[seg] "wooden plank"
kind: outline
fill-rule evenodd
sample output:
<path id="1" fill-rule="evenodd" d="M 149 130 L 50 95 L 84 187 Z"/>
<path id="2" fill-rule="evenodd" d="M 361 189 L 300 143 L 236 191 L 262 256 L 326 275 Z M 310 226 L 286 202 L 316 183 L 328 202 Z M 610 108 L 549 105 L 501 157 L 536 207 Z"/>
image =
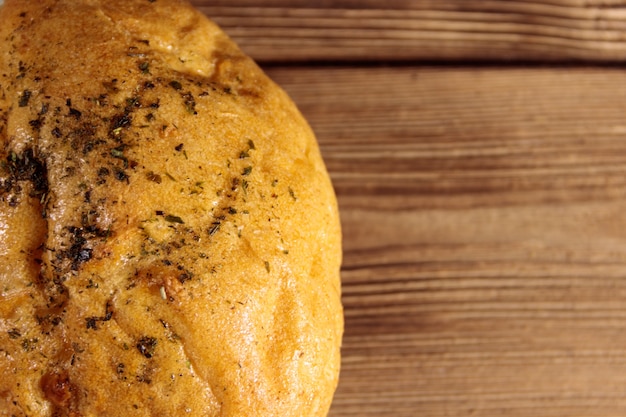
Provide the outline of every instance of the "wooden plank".
<path id="1" fill-rule="evenodd" d="M 291 95 L 314 127 L 339 196 L 344 236 L 345 259 L 342 273 L 346 322 L 341 379 L 331 417 L 364 416 L 617 416 L 626 414 L 626 138 L 626 72 L 612 68 L 406 67 L 384 68 L 316 67 L 274 67 L 267 70 Z"/>
<path id="2" fill-rule="evenodd" d="M 261 3 L 247 0 L 193 0 L 195 5 L 224 28 L 244 50 L 256 59 L 265 62 L 298 62 L 318 60 L 328 61 L 427 60 L 490 60 L 622 62 L 626 57 L 626 1 L 545 0 L 532 2 L 523 0 L 485 0 L 475 1 L 455 0 L 407 1 L 343 0 L 312 2 L 301 0 L 274 0 Z"/>

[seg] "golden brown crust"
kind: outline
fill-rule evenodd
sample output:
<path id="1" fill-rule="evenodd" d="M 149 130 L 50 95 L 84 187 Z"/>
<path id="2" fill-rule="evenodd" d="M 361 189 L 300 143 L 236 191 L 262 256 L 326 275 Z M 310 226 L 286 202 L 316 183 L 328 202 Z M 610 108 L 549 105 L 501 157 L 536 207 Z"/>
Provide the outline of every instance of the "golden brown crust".
<path id="1" fill-rule="evenodd" d="M 183 1 L 174 0 L 8 1 L 0 10 L 0 350 L 0 410 L 14 416 L 326 416 L 337 381 L 342 323 L 339 280 L 340 234 L 335 198 L 312 132 L 287 96 L 213 24 Z"/>

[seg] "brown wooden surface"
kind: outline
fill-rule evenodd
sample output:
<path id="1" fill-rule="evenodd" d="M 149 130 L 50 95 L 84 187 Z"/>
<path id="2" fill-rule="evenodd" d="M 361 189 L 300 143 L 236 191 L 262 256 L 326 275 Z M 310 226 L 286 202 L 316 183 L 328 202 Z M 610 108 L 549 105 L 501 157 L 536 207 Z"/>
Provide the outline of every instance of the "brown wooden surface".
<path id="1" fill-rule="evenodd" d="M 559 68 L 402 67 L 398 68 L 288 68 L 269 68 L 269 73 L 291 94 L 315 128 L 338 193 L 345 235 L 343 276 L 346 329 L 342 378 L 331 416 L 626 416 L 626 179 L 626 72 L 617 69 Z"/>
<path id="2" fill-rule="evenodd" d="M 198 0 L 204 11 L 213 16 L 289 92 L 315 129 L 338 195 L 344 233 L 344 264 L 342 272 L 346 325 L 340 383 L 330 417 L 487 416 L 559 417 L 626 416 L 626 69 L 589 65 L 599 61 L 621 62 L 626 53 L 626 0 L 471 1 L 467 0 L 375 1 Z M 586 64 L 552 66 L 511 64 L 536 60 L 538 64 L 568 59 L 587 60 Z M 512 59 L 507 66 L 471 65 L 477 60 Z"/>
<path id="3" fill-rule="evenodd" d="M 324 68 L 268 68 L 270 75 L 287 89 L 314 126 L 338 193 L 345 236 L 343 278 L 346 325 L 343 372 L 331 416 L 626 416 L 626 102 L 626 73 L 618 69 L 578 68 L 478 68 L 474 67 Z"/>
<path id="4" fill-rule="evenodd" d="M 301 61 L 313 60 L 356 61 L 429 59 L 464 60 L 582 61 L 623 62 L 626 58 L 626 0 L 414 0 L 323 0 L 319 1 L 299 0 L 194 0 L 196 5 L 228 31 L 241 47 L 255 58 L 264 61 Z"/>

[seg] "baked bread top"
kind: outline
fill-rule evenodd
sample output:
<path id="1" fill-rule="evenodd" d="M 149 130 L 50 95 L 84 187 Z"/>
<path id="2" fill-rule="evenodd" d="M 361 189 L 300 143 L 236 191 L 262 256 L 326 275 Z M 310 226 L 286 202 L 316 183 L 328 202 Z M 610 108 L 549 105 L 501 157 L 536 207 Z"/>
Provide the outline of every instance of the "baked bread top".
<path id="1" fill-rule="evenodd" d="M 9 416 L 326 416 L 337 382 L 343 326 L 339 276 L 341 257 L 340 229 L 334 193 L 312 132 L 290 99 L 214 24 L 182 0 L 7 0 L 0 10 L 0 377 L 0 411 Z"/>

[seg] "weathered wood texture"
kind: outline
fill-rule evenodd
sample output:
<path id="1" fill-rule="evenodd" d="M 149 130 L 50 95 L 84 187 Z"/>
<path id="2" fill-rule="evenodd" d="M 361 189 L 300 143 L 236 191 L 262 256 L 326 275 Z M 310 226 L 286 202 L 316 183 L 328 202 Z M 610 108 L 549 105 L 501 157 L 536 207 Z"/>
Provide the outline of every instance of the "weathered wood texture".
<path id="1" fill-rule="evenodd" d="M 457 0 L 323 0 L 319 1 L 299 0 L 273 0 L 260 2 L 251 0 L 193 0 L 194 4 L 223 27 L 240 45 L 244 50 L 260 61 L 299 61 L 322 60 L 361 61 L 392 60 L 469 60 L 582 61 L 621 62 L 626 61 L 626 0 L 481 0 L 477 1 Z"/>
<path id="2" fill-rule="evenodd" d="M 346 325 L 342 375 L 331 417 L 366 416 L 412 417 L 417 416 L 626 416 L 626 72 L 610 68 L 397 67 L 382 68 L 346 67 L 270 67 L 267 72 L 291 94 L 316 131 L 339 197 L 344 235 L 345 258 L 343 276 Z"/>

